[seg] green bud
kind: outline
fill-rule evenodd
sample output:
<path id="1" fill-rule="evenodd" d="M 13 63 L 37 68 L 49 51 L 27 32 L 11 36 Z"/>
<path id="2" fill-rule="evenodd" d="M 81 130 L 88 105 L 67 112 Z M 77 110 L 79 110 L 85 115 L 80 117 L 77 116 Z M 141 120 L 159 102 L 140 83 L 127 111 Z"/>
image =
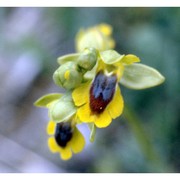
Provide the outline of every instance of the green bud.
<path id="1" fill-rule="evenodd" d="M 82 80 L 82 74 L 79 72 L 78 71 L 77 66 L 75 62 L 67 62 L 63 64 L 54 72 L 53 77 L 53 79 L 56 85 L 57 85 L 69 90 L 72 89 L 73 89 L 80 85 L 80 84 Z"/>
<path id="2" fill-rule="evenodd" d="M 54 103 L 51 106 L 49 111 L 49 115 L 52 120 L 56 122 L 60 122 L 68 120 L 76 113 L 76 107 L 75 107 L 72 99 L 71 94 L 66 94 Z"/>
<path id="3" fill-rule="evenodd" d="M 96 64 L 97 58 L 97 50 L 94 48 L 86 48 L 81 54 L 78 59 L 77 62 L 80 68 L 82 68 L 87 71 L 87 70 L 91 70 L 94 66 Z"/>

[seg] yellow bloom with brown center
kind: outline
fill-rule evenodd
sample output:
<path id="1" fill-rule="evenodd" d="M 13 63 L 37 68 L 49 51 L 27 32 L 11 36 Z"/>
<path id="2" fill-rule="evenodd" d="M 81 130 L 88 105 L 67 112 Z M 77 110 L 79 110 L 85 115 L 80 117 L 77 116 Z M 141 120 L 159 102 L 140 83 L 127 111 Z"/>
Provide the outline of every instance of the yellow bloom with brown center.
<path id="1" fill-rule="evenodd" d="M 83 83 L 77 88 L 72 92 L 72 96 L 74 103 L 78 108 L 77 113 L 78 118 L 79 117 L 80 121 L 87 123 L 93 122 L 99 128 L 103 128 L 109 126 L 113 119 L 114 119 L 121 115 L 124 107 L 124 103 L 119 86 L 120 79 L 122 78 L 126 65 L 132 64 L 140 61 L 138 57 L 134 55 L 121 55 L 113 50 L 108 50 L 106 51 L 99 52 L 99 57 L 96 65 L 92 70 L 83 76 L 90 80 L 84 83 Z"/>
<path id="2" fill-rule="evenodd" d="M 49 136 L 48 143 L 49 149 L 54 153 L 59 153 L 61 158 L 64 160 L 67 160 L 71 158 L 72 157 L 72 153 L 78 153 L 82 151 L 85 145 L 85 140 L 83 136 L 79 130 L 70 122 L 69 121 L 57 123 L 56 124 L 53 120 L 49 121 L 47 128 L 47 133 L 52 136 L 50 138 Z"/>
<path id="3" fill-rule="evenodd" d="M 105 64 L 102 60 L 99 60 L 97 70 L 96 69 L 97 72 L 93 80 L 82 84 L 77 88 L 73 91 L 72 95 L 75 105 L 78 106 L 77 114 L 80 120 L 83 122 L 89 123 L 90 122 L 94 122 L 97 127 L 101 128 L 106 127 L 111 123 L 112 119 L 114 119 L 121 115 L 124 105 L 123 98 L 121 94 L 120 89 L 118 85 L 119 80 L 123 73 L 123 68 L 124 70 L 123 64 L 118 64 L 118 66 L 114 65 L 109 65 Z"/>

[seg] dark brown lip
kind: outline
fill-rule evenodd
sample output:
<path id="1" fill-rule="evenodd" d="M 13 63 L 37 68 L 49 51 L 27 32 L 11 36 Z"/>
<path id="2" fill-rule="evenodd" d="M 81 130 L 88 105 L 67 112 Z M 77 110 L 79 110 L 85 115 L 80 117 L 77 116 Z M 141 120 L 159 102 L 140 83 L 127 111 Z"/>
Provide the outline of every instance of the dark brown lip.
<path id="1" fill-rule="evenodd" d="M 117 78 L 115 75 L 107 76 L 101 71 L 100 70 L 96 76 L 91 86 L 90 91 L 90 107 L 92 112 L 96 114 L 99 114 L 103 112 L 106 107 L 112 99 L 114 95 L 115 90 L 117 82 Z"/>

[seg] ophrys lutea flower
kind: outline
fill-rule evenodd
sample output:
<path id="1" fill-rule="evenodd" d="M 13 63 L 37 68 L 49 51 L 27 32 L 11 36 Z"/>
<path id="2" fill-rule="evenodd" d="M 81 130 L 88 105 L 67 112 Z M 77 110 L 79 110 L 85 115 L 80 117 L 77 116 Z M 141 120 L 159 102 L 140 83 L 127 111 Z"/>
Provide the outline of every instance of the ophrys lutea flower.
<path id="1" fill-rule="evenodd" d="M 128 88 L 137 90 L 144 89 L 156 86 L 162 83 L 166 79 L 156 70 L 148 66 L 138 63 L 140 61 L 138 57 L 134 55 L 121 55 L 112 49 L 115 47 L 115 42 L 112 36 L 112 26 L 106 24 L 102 24 L 89 28 L 80 30 L 76 37 L 76 47 L 77 53 L 74 53 L 62 56 L 58 58 L 58 64 L 60 65 L 53 75 L 53 79 L 55 84 L 68 91 L 63 94 L 56 93 L 43 96 L 36 101 L 35 105 L 39 107 L 47 107 L 50 120 L 47 127 L 47 132 L 50 136 L 48 140 L 48 146 L 53 153 L 59 153 L 62 160 L 67 160 L 71 158 L 73 153 L 78 153 L 83 150 L 85 143 L 84 137 L 77 128 L 77 124 L 84 122 L 87 123 L 90 129 L 90 141 L 93 142 L 96 132 L 96 127 L 101 128 L 107 127 L 111 122 L 122 114 L 124 106 L 124 102 L 121 93 L 119 85 L 123 85 Z"/>
<path id="2" fill-rule="evenodd" d="M 82 151 L 85 145 L 85 140 L 83 136 L 76 126 L 77 126 L 78 122 L 78 119 L 76 113 L 76 109 L 74 106 L 72 98 L 70 93 L 61 94 L 57 93 L 54 94 L 50 94 L 43 96 L 36 101 L 35 105 L 39 107 L 44 107 L 48 108 L 49 112 L 49 116 L 51 120 L 48 123 L 47 130 L 47 134 L 52 136 L 48 138 L 48 145 L 52 153 L 59 153 L 61 158 L 64 160 L 68 160 L 72 157 L 72 153 L 78 153 Z"/>
<path id="3" fill-rule="evenodd" d="M 49 149 L 54 153 L 59 153 L 61 158 L 64 160 L 67 160 L 71 158 L 72 157 L 72 153 L 78 153 L 82 151 L 85 145 L 85 140 L 83 136 L 76 126 L 71 122 L 65 122 L 55 123 L 53 120 L 49 121 L 47 128 L 47 133 L 52 136 L 50 138 L 49 136 L 48 143 Z"/>
<path id="4" fill-rule="evenodd" d="M 123 108 L 124 104 L 123 100 L 118 83 L 123 71 L 123 66 L 121 65 L 116 66 L 114 65 L 109 65 L 105 64 L 101 59 L 98 62 L 96 73 L 93 79 L 93 80 L 84 83 L 73 91 L 72 95 L 75 105 L 79 107 L 77 111 L 77 114 L 80 120 L 87 123 L 90 122 L 94 122 L 97 127 L 102 128 L 107 126 L 111 123 L 112 119 L 114 119 L 121 115 Z"/>

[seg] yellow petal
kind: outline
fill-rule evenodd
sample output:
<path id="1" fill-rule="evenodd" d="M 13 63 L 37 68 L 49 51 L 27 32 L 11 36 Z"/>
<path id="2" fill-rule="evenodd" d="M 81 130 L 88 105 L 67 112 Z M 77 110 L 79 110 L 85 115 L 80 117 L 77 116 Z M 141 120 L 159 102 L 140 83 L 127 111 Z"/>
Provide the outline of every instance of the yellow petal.
<path id="1" fill-rule="evenodd" d="M 54 135 L 56 126 L 56 123 L 54 121 L 50 120 L 47 126 L 47 129 L 46 130 L 48 135 Z"/>
<path id="2" fill-rule="evenodd" d="M 122 60 L 122 62 L 128 65 L 132 64 L 136 62 L 140 62 L 140 61 L 139 57 L 136 56 L 132 54 L 129 54 L 125 56 Z"/>
<path id="3" fill-rule="evenodd" d="M 112 34 L 112 27 L 110 25 L 102 23 L 102 25 L 101 23 L 98 27 L 103 34 L 108 36 Z"/>
<path id="4" fill-rule="evenodd" d="M 79 118 L 82 122 L 94 122 L 95 120 L 95 115 L 91 115 L 91 111 L 89 105 L 89 103 L 86 103 L 86 104 L 79 108 L 77 112 L 77 114 Z"/>
<path id="5" fill-rule="evenodd" d="M 60 153 L 61 158 L 64 160 L 69 160 L 72 156 L 72 152 L 70 148 L 69 147 L 65 147 L 64 149 L 63 147 Z"/>
<path id="6" fill-rule="evenodd" d="M 106 68 L 106 64 L 101 60 L 103 59 L 99 59 L 98 62 L 96 70 L 97 73 L 102 70 L 104 71 Z"/>
<path id="7" fill-rule="evenodd" d="M 117 87 L 115 94 L 112 100 L 107 107 L 107 109 L 111 117 L 114 119 L 121 115 L 123 110 L 124 104 L 123 98 L 121 94 L 120 89 L 121 88 Z"/>
<path id="8" fill-rule="evenodd" d="M 88 101 L 89 94 L 89 90 L 90 82 L 86 83 L 85 83 L 80 86 L 73 91 L 72 96 L 73 99 L 76 106 L 80 106 L 84 104 Z"/>
<path id="9" fill-rule="evenodd" d="M 61 152 L 61 149 L 57 144 L 54 138 L 55 137 L 50 137 L 48 140 L 48 146 L 52 153 L 59 152 Z"/>
<path id="10" fill-rule="evenodd" d="M 85 140 L 83 136 L 80 131 L 76 128 L 75 127 L 73 134 L 73 136 L 70 142 L 71 147 L 73 152 L 76 153 L 78 153 L 82 151 L 85 145 Z"/>
<path id="11" fill-rule="evenodd" d="M 124 72 L 124 66 L 122 62 L 118 62 L 113 65 L 116 66 L 115 70 L 113 71 L 116 75 L 117 76 L 117 80 L 118 82 L 121 78 Z"/>
<path id="12" fill-rule="evenodd" d="M 107 110 L 106 108 L 102 113 L 96 116 L 95 124 L 98 128 L 102 128 L 106 127 L 111 123 L 112 119 Z"/>

